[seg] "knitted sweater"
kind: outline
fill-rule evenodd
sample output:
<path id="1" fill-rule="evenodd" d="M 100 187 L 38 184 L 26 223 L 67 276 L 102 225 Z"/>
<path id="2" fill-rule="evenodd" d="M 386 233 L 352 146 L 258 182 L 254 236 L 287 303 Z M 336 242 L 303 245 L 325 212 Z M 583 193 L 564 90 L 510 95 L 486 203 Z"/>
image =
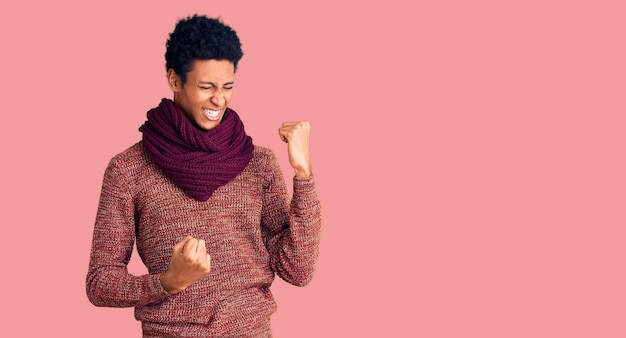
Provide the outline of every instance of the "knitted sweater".
<path id="1" fill-rule="evenodd" d="M 135 307 L 135 317 L 142 322 L 144 336 L 207 337 L 270 337 L 269 317 L 277 309 L 269 288 L 276 274 L 291 284 L 303 286 L 310 281 L 318 254 L 321 221 L 320 206 L 315 190 L 313 178 L 301 179 L 294 177 L 291 203 L 279 166 L 271 150 L 256 145 L 251 163 L 234 179 L 215 191 L 209 200 L 201 202 L 191 198 L 169 180 L 149 158 L 140 141 L 111 160 L 106 170 L 94 230 L 90 261 L 86 284 L 88 297 L 95 306 Z M 206 241 L 207 253 L 211 254 L 211 272 L 178 294 L 170 295 L 161 286 L 159 275 L 168 269 L 173 246 L 188 234 Z M 149 273 L 140 277 L 129 274 L 126 269 L 136 240 L 139 254 Z"/>

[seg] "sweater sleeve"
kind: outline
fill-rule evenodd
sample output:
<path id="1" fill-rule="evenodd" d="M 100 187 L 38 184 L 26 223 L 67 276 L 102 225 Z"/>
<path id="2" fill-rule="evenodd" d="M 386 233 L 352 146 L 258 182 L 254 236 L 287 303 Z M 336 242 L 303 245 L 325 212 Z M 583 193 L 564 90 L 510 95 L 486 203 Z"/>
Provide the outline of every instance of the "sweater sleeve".
<path id="1" fill-rule="evenodd" d="M 96 306 L 119 307 L 130 307 L 148 304 L 170 296 L 163 288 L 160 282 L 158 274 L 152 275 L 135 276 L 128 273 L 127 266 L 131 256 L 135 239 L 135 228 L 134 205 L 128 184 L 114 157 L 106 169 L 94 228 L 89 267 L 86 282 L 86 289 L 89 300 Z"/>
<path id="2" fill-rule="evenodd" d="M 268 181 L 263 198 L 262 226 L 266 234 L 266 246 L 270 255 L 270 263 L 272 268 L 282 279 L 296 286 L 303 286 L 309 283 L 312 278 L 319 251 L 321 223 L 321 206 L 315 190 L 315 185 L 313 177 L 305 179 L 294 177 L 293 186 L 294 192 L 290 203 L 281 170 L 274 155 L 271 153 L 268 161 L 270 170 Z"/>

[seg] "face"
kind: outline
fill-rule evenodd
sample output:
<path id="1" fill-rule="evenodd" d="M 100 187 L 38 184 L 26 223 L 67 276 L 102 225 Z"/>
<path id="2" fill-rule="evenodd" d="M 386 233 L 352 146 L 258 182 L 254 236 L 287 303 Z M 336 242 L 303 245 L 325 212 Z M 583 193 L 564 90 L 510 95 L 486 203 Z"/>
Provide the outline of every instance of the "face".
<path id="1" fill-rule="evenodd" d="M 195 60 L 193 66 L 192 70 L 187 73 L 186 83 L 182 86 L 180 78 L 172 69 L 168 69 L 168 81 L 174 95 L 174 103 L 177 108 L 183 112 L 192 123 L 200 130 L 209 130 L 218 126 L 231 99 L 234 82 L 234 67 L 233 63 L 227 60 L 220 60 L 210 59 L 208 60 Z"/>

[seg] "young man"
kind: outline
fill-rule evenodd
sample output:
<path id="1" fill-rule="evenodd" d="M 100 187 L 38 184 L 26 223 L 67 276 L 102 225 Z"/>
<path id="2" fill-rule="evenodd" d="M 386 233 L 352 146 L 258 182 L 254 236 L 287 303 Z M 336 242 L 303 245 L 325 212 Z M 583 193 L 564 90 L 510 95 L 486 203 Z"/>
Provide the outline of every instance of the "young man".
<path id="1" fill-rule="evenodd" d="M 112 159 L 106 170 L 94 229 L 90 263 L 86 282 L 88 299 L 97 306 L 135 307 L 135 317 L 141 321 L 144 337 L 271 337 L 270 316 L 277 309 L 269 288 L 276 274 L 293 285 L 304 286 L 310 281 L 318 254 L 321 222 L 320 204 L 316 194 L 309 153 L 309 124 L 305 122 L 285 122 L 279 129 L 280 138 L 287 143 L 289 161 L 295 172 L 291 202 L 280 168 L 271 150 L 253 144 L 236 112 L 229 107 L 237 65 L 243 54 L 236 32 L 218 20 L 198 15 L 179 20 L 167 43 L 166 60 L 167 78 L 174 100 L 163 99 L 158 106 L 147 113 L 147 121 L 140 128 L 143 139 Z M 150 273 L 142 276 L 128 275 L 127 268 L 135 240 L 139 254 Z"/>

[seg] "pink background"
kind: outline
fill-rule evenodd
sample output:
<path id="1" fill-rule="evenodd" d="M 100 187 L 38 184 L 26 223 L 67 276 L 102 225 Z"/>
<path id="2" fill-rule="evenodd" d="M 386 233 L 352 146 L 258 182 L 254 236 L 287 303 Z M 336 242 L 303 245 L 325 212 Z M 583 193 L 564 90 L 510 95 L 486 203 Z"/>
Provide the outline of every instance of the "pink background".
<path id="1" fill-rule="evenodd" d="M 626 11 L 622 1 L 445 1 L 416 2 L 388 0 L 369 5 L 359 1 L 272 2 L 198 1 L 41 1 L 3 2 L 0 6 L 0 32 L 2 76 L 1 193 L 3 243 L 1 247 L 2 335 L 14 337 L 140 337 L 140 326 L 129 309 L 96 308 L 87 301 L 84 289 L 92 230 L 104 170 L 110 158 L 141 138 L 137 128 L 145 121 L 145 112 L 171 93 L 165 83 L 164 44 L 178 18 L 197 13 L 220 17 L 239 32 L 245 54 L 237 74 L 235 95 L 230 105 L 241 114 L 256 143 L 273 148 L 290 178 L 286 149 L 275 132 L 282 121 L 306 119 L 312 123 L 313 162 L 323 206 L 324 226 L 320 258 L 314 281 L 300 289 L 277 280 L 272 289 L 280 307 L 272 320 L 276 337 L 626 337 L 625 211 Z M 129 268 L 137 274 L 145 271 L 136 259 Z"/>

